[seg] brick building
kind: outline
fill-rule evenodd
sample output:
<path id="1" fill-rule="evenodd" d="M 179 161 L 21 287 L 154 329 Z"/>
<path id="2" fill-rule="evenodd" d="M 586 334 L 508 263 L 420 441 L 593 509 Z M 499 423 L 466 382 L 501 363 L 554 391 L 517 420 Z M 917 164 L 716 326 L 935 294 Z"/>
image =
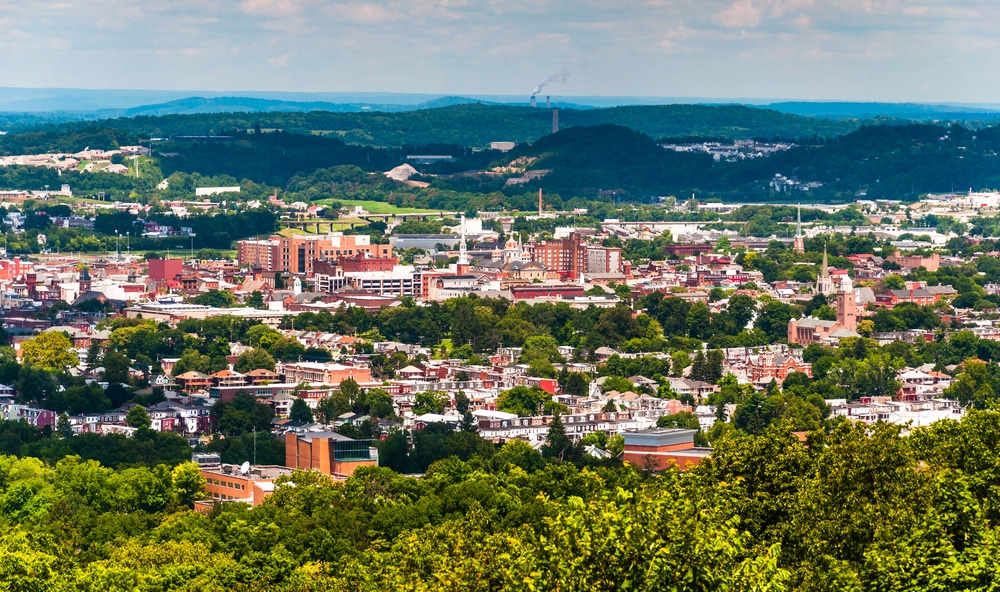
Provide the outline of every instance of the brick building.
<path id="1" fill-rule="evenodd" d="M 371 440 L 354 440 L 335 432 L 320 432 L 300 434 L 290 432 L 285 434 L 286 456 L 286 466 L 293 468 L 318 471 L 323 474 L 346 479 L 358 468 L 364 466 L 378 466 L 377 450 L 371 447 Z"/>
<path id="2" fill-rule="evenodd" d="M 152 280 L 160 281 L 173 280 L 177 278 L 183 274 L 183 263 L 181 259 L 148 259 L 148 277 Z"/>
<path id="3" fill-rule="evenodd" d="M 278 368 L 278 372 L 284 375 L 286 383 L 297 384 L 302 382 L 324 384 L 335 386 L 350 378 L 359 383 L 371 382 L 372 378 L 370 369 L 365 366 L 349 366 L 333 363 L 299 362 L 286 364 Z"/>
<path id="4" fill-rule="evenodd" d="M 583 242 L 581 234 L 573 231 L 566 239 L 544 241 L 534 245 L 531 251 L 533 260 L 542 264 L 550 271 L 557 272 L 571 279 L 575 279 L 588 270 L 588 246 Z"/>
<path id="5" fill-rule="evenodd" d="M 342 257 L 351 258 L 365 257 L 380 258 L 391 258 L 393 248 L 387 244 L 371 244 L 369 235 L 344 235 L 335 233 L 326 235 L 298 235 L 289 237 L 274 235 L 265 240 L 244 240 L 237 243 L 239 265 L 259 266 L 269 272 L 281 272 L 311 276 L 314 272 L 313 265 L 316 260 L 336 261 Z"/>
<path id="6" fill-rule="evenodd" d="M 683 471 L 695 466 L 704 458 L 711 454 L 711 449 L 694 447 L 694 435 L 697 430 L 672 428 L 650 428 L 642 430 L 628 430 L 624 432 L 624 460 L 650 470 L 662 470 L 673 467 Z"/>

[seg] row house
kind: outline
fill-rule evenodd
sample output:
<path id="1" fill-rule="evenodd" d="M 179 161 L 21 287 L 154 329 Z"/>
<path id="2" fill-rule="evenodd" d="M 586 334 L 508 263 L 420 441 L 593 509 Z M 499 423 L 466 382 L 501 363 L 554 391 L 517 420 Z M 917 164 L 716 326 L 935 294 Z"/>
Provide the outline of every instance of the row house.
<path id="1" fill-rule="evenodd" d="M 944 390 L 952 385 L 952 378 L 948 375 L 937 371 L 925 372 L 914 369 L 902 369 L 898 375 L 898 379 L 902 384 L 899 397 L 899 401 L 922 401 L 941 397 Z"/>
<path id="2" fill-rule="evenodd" d="M 876 305 L 891 308 L 901 303 L 906 302 L 913 303 L 921 306 L 926 305 L 931 305 L 940 300 L 940 295 L 937 295 L 925 288 L 909 288 L 911 289 L 889 290 L 876 295 Z"/>

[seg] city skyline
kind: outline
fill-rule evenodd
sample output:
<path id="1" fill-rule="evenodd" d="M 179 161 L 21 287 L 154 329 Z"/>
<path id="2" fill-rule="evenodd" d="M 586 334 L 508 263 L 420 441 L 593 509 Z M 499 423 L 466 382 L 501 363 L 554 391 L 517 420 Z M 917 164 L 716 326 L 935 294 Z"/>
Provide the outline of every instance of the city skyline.
<path id="1" fill-rule="evenodd" d="M 597 0 L 568 4 L 544 1 L 521 7 L 490 1 L 439 0 L 360 2 L 252 0 L 199 3 L 182 0 L 151 6 L 108 0 L 83 5 L 56 2 L 22 3 L 0 0 L 0 24 L 7 32 L 0 46 L 7 58 L 0 87 L 119 88 L 171 90 L 338 92 L 378 92 L 528 95 L 545 80 L 541 94 L 563 96 L 712 97 L 718 98 L 996 103 L 1000 75 L 988 66 L 987 57 L 1000 43 L 988 24 L 1000 18 L 1000 8 L 973 0 L 953 2 L 767 0 L 622 2 Z"/>

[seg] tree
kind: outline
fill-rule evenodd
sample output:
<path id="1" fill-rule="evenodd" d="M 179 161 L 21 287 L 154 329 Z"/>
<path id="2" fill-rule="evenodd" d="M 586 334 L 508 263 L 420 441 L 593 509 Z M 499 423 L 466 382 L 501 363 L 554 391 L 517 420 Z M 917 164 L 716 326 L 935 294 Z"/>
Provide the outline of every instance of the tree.
<path id="1" fill-rule="evenodd" d="M 551 402 L 551 395 L 539 387 L 515 386 L 509 390 L 502 392 L 497 402 L 497 409 L 522 416 L 530 416 L 542 413 L 546 402 Z"/>
<path id="2" fill-rule="evenodd" d="M 26 364 L 53 372 L 59 371 L 68 366 L 75 366 L 79 361 L 76 355 L 71 352 L 72 342 L 66 334 L 58 331 L 46 331 L 31 339 L 27 340 L 21 345 L 22 358 Z"/>
<path id="3" fill-rule="evenodd" d="M 58 416 L 56 426 L 56 433 L 61 437 L 66 438 L 73 435 L 73 430 L 68 415 L 64 412 Z"/>
<path id="4" fill-rule="evenodd" d="M 291 407 L 289 413 L 289 419 L 299 422 L 306 423 L 312 423 L 313 419 L 313 412 L 304 399 L 300 398 L 296 398 Z"/>
<path id="5" fill-rule="evenodd" d="M 562 389 L 564 393 L 579 396 L 586 396 L 589 391 L 589 379 L 585 374 L 577 372 L 569 372 L 566 382 L 566 386 Z"/>
<path id="6" fill-rule="evenodd" d="M 191 301 L 195 304 L 219 308 L 226 308 L 233 305 L 236 300 L 235 296 L 230 292 L 223 290 L 211 290 L 196 297 Z"/>
<path id="7" fill-rule="evenodd" d="M 318 403 L 316 411 L 318 418 L 324 423 L 332 423 L 341 415 L 351 411 L 351 403 L 347 395 L 340 391 L 334 391 L 330 396 L 322 399 Z"/>
<path id="8" fill-rule="evenodd" d="M 238 357 L 234 367 L 237 372 L 246 373 L 258 369 L 265 369 L 270 371 L 274 371 L 276 366 L 276 362 L 269 352 L 262 348 L 255 348 L 255 349 L 243 352 Z"/>
<path id="9" fill-rule="evenodd" d="M 137 405 L 130 409 L 126 415 L 126 424 L 131 427 L 136 428 L 141 431 L 143 430 L 147 430 L 151 427 L 152 423 L 150 418 L 144 407 Z"/>
<path id="10" fill-rule="evenodd" d="M 389 418 L 395 416 L 395 412 L 393 396 L 384 389 L 376 388 L 370 390 L 365 394 L 365 398 L 368 409 L 368 414 L 374 418 Z"/>
<path id="11" fill-rule="evenodd" d="M 565 460 L 567 455 L 571 455 L 573 444 L 571 440 L 567 435 L 560 415 L 556 414 L 550 423 L 545 443 L 542 448 L 542 455 L 546 458 Z"/>
<path id="12" fill-rule="evenodd" d="M 787 340 L 788 330 L 788 322 L 793 318 L 797 318 L 799 315 L 793 307 L 787 304 L 773 300 L 765 305 L 761 310 L 756 321 L 755 326 L 761 330 L 766 334 L 768 342 L 775 343 Z"/>
<path id="13" fill-rule="evenodd" d="M 265 305 L 262 293 L 256 290 L 246 297 L 245 304 L 250 307 L 257 309 L 264 309 Z"/>
<path id="14" fill-rule="evenodd" d="M 733 319 L 738 329 L 744 330 L 756 311 L 756 302 L 750 297 L 744 294 L 736 294 L 730 298 L 726 310 Z"/>
<path id="15" fill-rule="evenodd" d="M 686 322 L 687 326 L 688 334 L 691 338 L 703 338 L 707 337 L 711 321 L 711 314 L 707 305 L 703 302 L 698 302 L 693 305 L 688 313 Z"/>
<path id="16" fill-rule="evenodd" d="M 415 396 L 413 406 L 413 413 L 420 415 L 430 413 L 434 413 L 439 414 L 443 412 L 445 405 L 448 400 L 447 396 L 436 391 L 419 391 Z"/>
<path id="17" fill-rule="evenodd" d="M 111 383 L 128 383 L 131 360 L 123 354 L 116 351 L 111 351 L 104 355 L 103 359 L 104 373 L 104 381 Z"/>
<path id="18" fill-rule="evenodd" d="M 194 501 L 205 498 L 204 488 L 206 483 L 199 466 L 193 462 L 187 462 L 177 465 L 171 472 L 171 477 L 174 495 L 179 506 L 193 507 Z"/>
<path id="19" fill-rule="evenodd" d="M 905 288 L 906 284 L 905 280 L 900 275 L 890 274 L 881 280 L 883 288 L 886 290 L 900 290 Z"/>

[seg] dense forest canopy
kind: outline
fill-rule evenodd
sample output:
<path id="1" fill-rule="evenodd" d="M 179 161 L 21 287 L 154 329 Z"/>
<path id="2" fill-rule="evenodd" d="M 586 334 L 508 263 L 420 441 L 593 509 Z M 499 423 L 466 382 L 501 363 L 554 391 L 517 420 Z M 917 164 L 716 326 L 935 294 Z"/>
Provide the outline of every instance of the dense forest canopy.
<path id="1" fill-rule="evenodd" d="M 973 411 L 961 422 L 947 420 L 903 434 L 898 426 L 838 423 L 801 441 L 784 425 L 774 425 L 758 436 L 734 435 L 719 440 L 711 458 L 692 471 L 652 475 L 639 466 L 597 461 L 564 462 L 517 441 L 434 462 L 418 480 L 383 468 L 362 468 L 344 483 L 301 470 L 281 480 L 274 494 L 256 508 L 229 502 L 205 514 L 191 511 L 205 480 L 192 463 L 111 469 L 73 455 L 47 466 L 37 459 L 0 456 L 0 581 L 13 590 L 506 590 L 732 590 L 736 591 L 987 590 L 997 587 L 998 507 L 997 411 Z"/>
<path id="2" fill-rule="evenodd" d="M 379 112 L 341 113 L 318 111 L 298 113 L 241 113 L 151 116 L 58 124 L 40 128 L 60 133 L 98 127 L 126 132 L 137 137 L 166 137 L 182 135 L 214 135 L 234 130 L 295 130 L 329 134 L 351 144 L 385 147 L 441 143 L 483 148 L 496 141 L 531 142 L 551 132 L 552 113 L 548 109 L 494 105 L 470 104 L 396 113 Z M 563 108 L 558 115 L 562 127 L 610 124 L 621 125 L 657 137 L 688 135 L 710 136 L 733 139 L 752 137 L 771 137 L 793 138 L 840 135 L 857 128 L 857 122 L 824 120 L 785 114 L 765 109 L 739 106 L 663 105 L 580 110 Z"/>
<path id="3" fill-rule="evenodd" d="M 914 200 L 923 193 L 999 187 L 1000 126 L 972 130 L 959 125 L 929 124 L 852 126 L 837 133 L 805 126 L 795 134 L 765 111 L 741 107 L 669 106 L 580 111 L 561 118 L 587 117 L 553 135 L 543 132 L 511 136 L 497 131 L 509 122 L 532 122 L 540 110 L 527 108 L 495 112 L 489 106 L 467 105 L 452 108 L 389 114 L 279 114 L 297 125 L 320 125 L 322 120 L 297 121 L 301 117 L 365 116 L 357 138 L 348 133 L 313 134 L 308 127 L 269 128 L 252 119 L 223 121 L 228 127 L 200 128 L 199 134 L 225 134 L 225 140 L 158 141 L 152 144 L 156 156 L 144 164 L 147 175 L 137 179 L 101 173 L 56 172 L 44 169 L 24 171 L 12 166 L 0 172 L 0 187 L 34 189 L 66 183 L 88 195 L 100 191 L 141 199 L 164 193 L 153 188 L 161 179 L 176 172 L 215 176 L 308 193 L 311 200 L 338 197 L 336 187 L 319 184 L 305 189 L 301 182 L 318 170 L 351 165 L 369 173 L 381 173 L 410 160 L 410 154 L 450 155 L 454 161 L 416 165 L 430 186 L 426 190 L 395 183 L 360 197 L 384 202 L 410 194 L 413 206 L 447 207 L 437 202 L 453 193 L 456 204 L 491 194 L 510 207 L 518 195 L 542 188 L 559 204 L 573 198 L 649 202 L 666 195 L 712 197 L 740 201 L 852 201 L 858 197 Z M 150 128 L 147 120 L 188 121 L 187 125 L 202 126 L 198 114 L 163 118 L 138 118 L 46 127 L 0 136 L 0 154 L 82 151 L 84 147 L 112 149 L 165 133 L 162 128 Z M 657 139 L 666 136 L 737 138 L 792 136 L 795 146 L 772 155 L 733 162 L 715 161 L 706 153 L 667 151 Z M 479 140 L 463 136 L 471 128 L 495 138 L 514 138 L 522 143 L 509 153 L 479 149 Z M 498 174 L 489 171 L 512 162 L 518 167 L 551 172 L 524 185 L 505 184 L 517 171 Z M 382 125 L 394 128 L 400 136 L 388 143 L 377 139 Z M 798 181 L 799 187 L 774 187 L 775 174 Z M 672 121 L 671 125 L 639 125 L 648 114 L 651 121 Z M 485 109 L 478 121 L 461 109 Z M 449 130 L 449 135 L 422 132 L 423 127 Z M 406 116 L 413 121 L 391 123 L 390 118 Z"/>

